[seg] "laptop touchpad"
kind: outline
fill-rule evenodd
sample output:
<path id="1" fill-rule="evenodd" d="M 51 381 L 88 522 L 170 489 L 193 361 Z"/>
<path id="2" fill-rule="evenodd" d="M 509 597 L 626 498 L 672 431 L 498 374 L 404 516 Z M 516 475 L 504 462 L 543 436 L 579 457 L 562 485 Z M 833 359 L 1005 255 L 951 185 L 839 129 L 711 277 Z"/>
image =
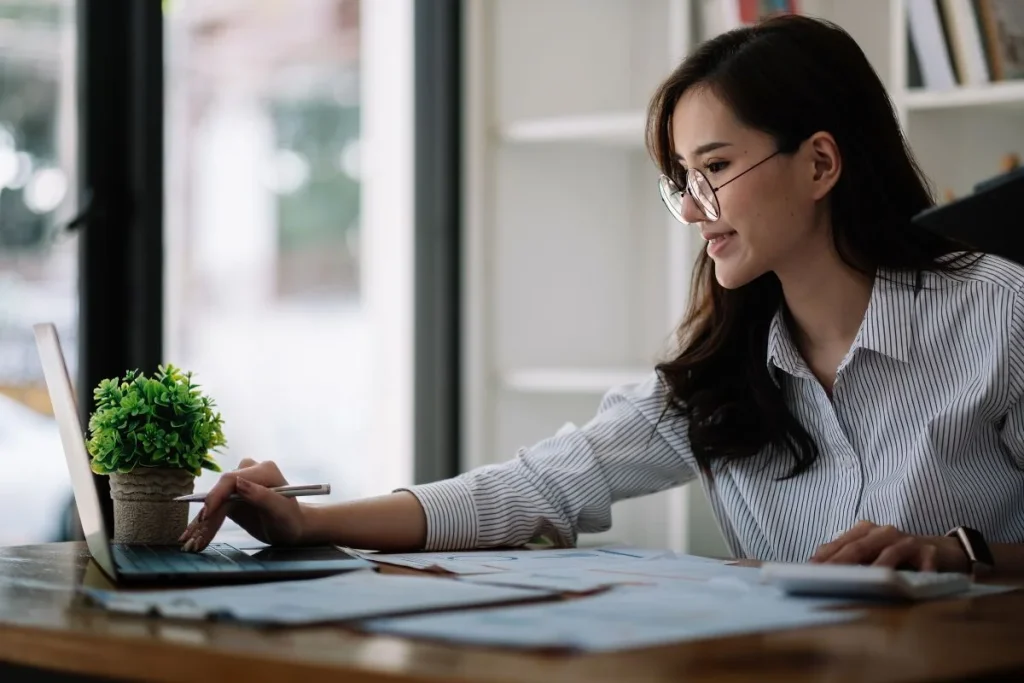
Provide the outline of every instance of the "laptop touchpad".
<path id="1" fill-rule="evenodd" d="M 263 563 L 319 562 L 358 559 L 353 555 L 335 546 L 328 546 L 302 547 L 266 547 L 258 549 L 241 549 L 254 559 Z"/>

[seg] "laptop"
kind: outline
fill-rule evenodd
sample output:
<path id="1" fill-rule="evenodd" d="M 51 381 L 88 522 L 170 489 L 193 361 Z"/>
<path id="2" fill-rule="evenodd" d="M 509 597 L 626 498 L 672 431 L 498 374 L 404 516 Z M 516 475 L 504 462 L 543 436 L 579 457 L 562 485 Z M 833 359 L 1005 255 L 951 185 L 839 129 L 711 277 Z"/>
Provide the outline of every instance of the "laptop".
<path id="1" fill-rule="evenodd" d="M 335 546 L 296 547 L 261 547 L 254 539 L 252 548 L 242 548 L 223 543 L 212 543 L 200 553 L 185 553 L 177 546 L 130 545 L 112 543 L 105 527 L 100 498 L 91 468 L 74 392 L 56 329 L 52 323 L 40 323 L 33 327 L 47 387 L 70 474 L 76 506 L 89 551 L 93 559 L 107 576 L 117 584 L 158 583 L 231 583 L 320 577 L 375 566 L 369 562 Z"/>

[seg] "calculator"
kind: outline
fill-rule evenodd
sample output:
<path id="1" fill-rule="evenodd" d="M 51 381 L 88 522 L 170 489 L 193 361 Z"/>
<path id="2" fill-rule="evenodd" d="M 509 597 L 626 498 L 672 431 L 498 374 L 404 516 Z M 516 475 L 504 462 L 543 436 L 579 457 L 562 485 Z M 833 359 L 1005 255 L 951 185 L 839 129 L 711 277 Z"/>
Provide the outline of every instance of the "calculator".
<path id="1" fill-rule="evenodd" d="M 921 600 L 954 595 L 968 592 L 973 582 L 967 574 L 896 570 L 891 568 L 859 565 L 842 565 L 807 563 L 766 563 L 761 566 L 760 575 L 762 583 L 776 586 L 787 594 L 844 598 L 867 598 L 901 600 Z"/>

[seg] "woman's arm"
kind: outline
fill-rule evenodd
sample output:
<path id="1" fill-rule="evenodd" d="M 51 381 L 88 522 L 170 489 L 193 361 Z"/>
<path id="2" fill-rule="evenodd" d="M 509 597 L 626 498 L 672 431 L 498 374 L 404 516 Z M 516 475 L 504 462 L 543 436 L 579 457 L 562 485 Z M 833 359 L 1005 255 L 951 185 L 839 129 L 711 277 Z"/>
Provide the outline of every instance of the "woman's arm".
<path id="1" fill-rule="evenodd" d="M 1024 477 L 1024 297 L 1018 292 L 1013 309 L 1009 330 L 1009 370 L 1011 381 L 1011 395 L 1016 396 L 1016 400 L 1006 414 L 1000 432 L 1000 439 L 1005 450 L 1005 454 L 1010 457 Z M 1024 538 L 1019 538 L 1020 543 L 989 543 L 997 572 L 1024 573 Z"/>
<path id="2" fill-rule="evenodd" d="M 579 532 L 601 532 L 611 527 L 611 507 L 614 502 L 660 491 L 689 481 L 697 475 L 689 461 L 687 432 L 679 417 L 669 412 L 659 430 L 654 425 L 664 409 L 665 393 L 658 377 L 652 373 L 647 381 L 637 386 L 609 392 L 603 399 L 596 416 L 582 427 L 568 426 L 554 436 L 519 452 L 516 458 L 502 464 L 479 467 L 456 478 L 408 489 L 421 503 L 426 519 L 425 550 L 442 550 L 521 545 L 544 533 L 560 546 L 574 546 Z"/>
<path id="3" fill-rule="evenodd" d="M 970 563 L 957 538 L 942 536 L 913 536 L 891 526 L 881 526 L 866 520 L 860 522 L 835 540 L 821 546 L 811 558 L 811 562 L 873 564 L 892 566 L 908 565 L 919 569 L 945 571 L 970 571 Z M 1002 420 L 999 435 L 1003 453 L 993 453 L 992 457 L 1006 457 L 1015 463 L 1024 479 L 1024 392 L 1021 388 L 1022 380 L 1011 376 L 1011 393 L 1016 399 Z M 1000 574 L 1013 574 L 1024 573 L 1024 537 L 1021 542 L 1007 543 L 988 543 L 996 571 Z M 1011 329 L 1011 352 L 1014 356 L 1011 368 L 1024 370 L 1024 334 Z M 973 526 L 975 520 L 961 520 L 962 525 Z"/>
<path id="4" fill-rule="evenodd" d="M 271 488 L 288 483 L 273 461 L 256 462 L 250 459 L 242 459 L 239 469 L 223 474 L 207 495 L 204 506 L 179 539 L 185 551 L 202 551 L 213 539 L 227 516 L 259 540 L 276 545 L 284 545 L 333 543 L 357 548 L 396 551 L 414 551 L 423 547 L 426 537 L 426 519 L 422 506 L 411 493 L 401 493 L 332 505 L 315 505 L 303 504 L 274 492 Z M 228 503 L 231 494 L 239 494 L 245 503 Z"/>
<path id="5" fill-rule="evenodd" d="M 1021 471 L 1024 477 L 1024 397 L 1020 397 L 1006 415 L 1000 434 L 1000 438 L 1007 454 Z M 1021 543 L 989 543 L 996 569 L 1000 572 L 1024 573 L 1024 538 L 1020 538 Z M 1015 348 L 1010 351 L 1019 357 L 1014 359 L 1018 367 L 1024 370 L 1024 335 L 1019 335 L 1010 340 Z"/>
<path id="6" fill-rule="evenodd" d="M 947 571 L 970 572 L 971 566 L 967 556 L 957 539 L 945 536 L 918 536 L 907 534 L 892 526 L 883 526 L 864 520 L 833 541 L 820 546 L 811 558 L 810 562 L 836 564 L 868 564 L 893 567 L 910 567 L 926 571 Z M 995 570 L 999 574 L 1015 574 L 1024 572 L 1024 543 L 990 543 Z"/>
<path id="7" fill-rule="evenodd" d="M 455 478 L 415 487 L 379 497 L 324 506 L 297 503 L 269 490 L 287 482 L 274 463 L 243 461 L 241 469 L 223 475 L 207 497 L 206 505 L 181 538 L 186 550 L 203 550 L 228 515 L 254 536 L 269 543 L 333 543 L 351 547 L 392 551 L 449 550 L 522 545 L 543 532 L 550 535 L 559 545 L 574 546 L 577 533 L 602 531 L 611 527 L 612 502 L 659 491 L 694 479 L 695 473 L 687 458 L 688 444 L 685 426 L 670 413 L 659 430 L 654 425 L 663 411 L 665 398 L 658 378 L 654 374 L 640 386 L 609 392 L 603 399 L 597 415 L 584 426 L 565 429 L 502 464 L 480 467 Z M 238 493 L 247 505 L 226 505 L 231 493 Z"/>
<path id="8" fill-rule="evenodd" d="M 1024 573 L 1024 543 L 1015 543 L 1013 544 L 989 544 L 993 557 L 995 569 L 998 573 Z"/>
<path id="9" fill-rule="evenodd" d="M 414 494 L 404 491 L 387 495 L 331 505 L 302 505 L 305 521 L 302 542 L 306 544 L 332 543 L 354 548 L 373 549 L 389 552 L 411 552 L 423 549 L 427 534 L 426 516 L 422 506 Z"/>

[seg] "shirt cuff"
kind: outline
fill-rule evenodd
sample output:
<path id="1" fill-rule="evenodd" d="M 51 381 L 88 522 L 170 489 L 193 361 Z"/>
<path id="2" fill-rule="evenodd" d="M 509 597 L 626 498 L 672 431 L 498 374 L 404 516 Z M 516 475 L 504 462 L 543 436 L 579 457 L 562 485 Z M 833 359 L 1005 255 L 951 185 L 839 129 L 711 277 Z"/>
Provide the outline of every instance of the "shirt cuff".
<path id="1" fill-rule="evenodd" d="M 427 532 L 424 550 L 429 551 L 462 550 L 476 549 L 478 542 L 478 514 L 472 493 L 468 485 L 460 477 L 396 490 L 410 492 L 417 498 L 424 510 L 426 517 Z"/>

